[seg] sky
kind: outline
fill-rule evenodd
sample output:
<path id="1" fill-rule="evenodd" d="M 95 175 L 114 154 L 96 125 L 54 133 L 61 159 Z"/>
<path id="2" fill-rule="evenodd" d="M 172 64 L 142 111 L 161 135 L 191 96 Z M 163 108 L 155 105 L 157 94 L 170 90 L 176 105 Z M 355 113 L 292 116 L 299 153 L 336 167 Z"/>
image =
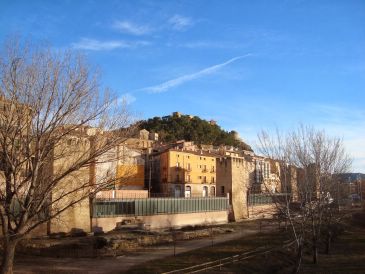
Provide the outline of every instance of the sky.
<path id="1" fill-rule="evenodd" d="M 255 147 L 257 143 L 257 133 L 263 130 L 291 130 L 301 123 L 325 130 L 329 135 L 341 137 L 348 151 L 354 160 L 352 171 L 365 173 L 365 0 L 359 0 L 255 0 L 225 0 L 145 1 L 131 0 L 127 1 L 107 0 L 100 1 L 74 0 L 54 1 L 0 0 L 0 43 L 13 34 L 37 41 L 47 41 L 56 50 L 72 49 L 86 55 L 90 63 L 102 70 L 102 85 L 110 88 L 121 98 L 125 98 L 131 110 L 141 119 L 168 115 L 175 111 L 215 120 L 225 130 L 236 130 L 245 141 Z"/>

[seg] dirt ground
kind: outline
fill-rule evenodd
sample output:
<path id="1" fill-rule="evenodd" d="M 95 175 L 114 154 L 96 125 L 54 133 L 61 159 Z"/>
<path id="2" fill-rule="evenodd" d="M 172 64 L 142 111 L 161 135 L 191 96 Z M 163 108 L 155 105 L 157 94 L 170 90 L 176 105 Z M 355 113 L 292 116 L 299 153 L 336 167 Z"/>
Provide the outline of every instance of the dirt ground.
<path id="1" fill-rule="evenodd" d="M 71 254 L 73 258 L 68 258 L 64 256 L 58 259 L 53 253 L 52 248 L 46 248 L 43 250 L 49 250 L 50 254 L 41 253 L 36 256 L 20 254 L 16 257 L 14 271 L 16 273 L 110 273 L 119 273 L 124 272 L 137 265 L 143 265 L 152 260 L 155 260 L 170 256 L 174 254 L 174 242 L 170 242 L 152 245 L 127 252 L 124 250 L 120 253 L 115 253 L 113 257 L 103 256 L 99 256 L 95 258 L 75 258 L 75 254 Z M 253 234 L 258 233 L 260 228 L 259 221 L 248 221 L 246 222 L 236 223 L 220 226 L 226 233 L 215 233 L 210 238 L 209 229 L 207 235 L 191 240 L 176 240 L 175 253 L 179 254 L 211 245 L 229 241 Z M 267 230 L 272 230 L 275 224 L 266 224 L 266 226 L 262 226 L 262 231 Z M 77 243 L 76 239 L 68 239 L 70 245 Z M 61 240 L 51 240 L 46 247 L 53 243 Z"/>

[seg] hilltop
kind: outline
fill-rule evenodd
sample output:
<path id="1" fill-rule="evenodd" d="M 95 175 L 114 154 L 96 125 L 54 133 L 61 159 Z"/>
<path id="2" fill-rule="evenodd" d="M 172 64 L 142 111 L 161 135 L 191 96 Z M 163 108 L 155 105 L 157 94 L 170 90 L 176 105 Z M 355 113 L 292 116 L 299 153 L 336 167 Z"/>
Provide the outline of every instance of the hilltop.
<path id="1" fill-rule="evenodd" d="M 151 132 L 155 132 L 159 134 L 159 139 L 164 142 L 172 142 L 180 140 L 193 141 L 197 144 L 208 144 L 216 146 L 225 145 L 237 147 L 246 150 L 253 151 L 251 147 L 240 139 L 238 137 L 238 133 L 233 130 L 229 132 L 224 130 L 213 121 L 207 121 L 195 116 L 187 115 L 183 115 L 179 113 L 173 113 L 173 115 L 161 117 L 156 117 L 141 121 L 140 124 L 140 128 L 143 128 Z"/>
<path id="2" fill-rule="evenodd" d="M 361 180 L 365 180 L 365 174 L 361 173 L 341 173 L 340 176 L 343 180 L 345 182 L 350 182 L 348 181 L 352 182 L 355 181 L 359 179 Z"/>

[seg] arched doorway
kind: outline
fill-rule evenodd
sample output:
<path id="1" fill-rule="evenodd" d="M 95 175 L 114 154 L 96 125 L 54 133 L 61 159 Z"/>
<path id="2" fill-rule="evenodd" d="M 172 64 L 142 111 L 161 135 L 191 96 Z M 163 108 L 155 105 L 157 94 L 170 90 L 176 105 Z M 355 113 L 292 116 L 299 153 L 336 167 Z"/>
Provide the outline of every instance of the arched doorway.
<path id="1" fill-rule="evenodd" d="M 175 188 L 175 194 L 174 192 L 175 198 L 181 197 L 181 187 L 178 185 L 176 185 Z"/>
<path id="2" fill-rule="evenodd" d="M 203 197 L 207 197 L 208 195 L 208 188 L 209 187 L 205 186 L 204 185 L 202 195 Z"/>
<path id="3" fill-rule="evenodd" d="M 191 198 L 191 186 L 186 186 L 185 189 L 185 197 L 189 198 L 190 196 Z"/>
<path id="4" fill-rule="evenodd" d="M 210 188 L 210 195 L 211 197 L 215 197 L 215 188 L 216 187 L 212 186 Z"/>

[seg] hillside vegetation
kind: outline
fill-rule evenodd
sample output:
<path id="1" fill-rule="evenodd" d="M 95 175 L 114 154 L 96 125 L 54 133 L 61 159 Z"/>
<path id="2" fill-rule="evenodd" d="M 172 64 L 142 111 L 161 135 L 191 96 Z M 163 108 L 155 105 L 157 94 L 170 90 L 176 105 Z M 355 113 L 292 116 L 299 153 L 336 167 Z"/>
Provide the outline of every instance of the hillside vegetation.
<path id="1" fill-rule="evenodd" d="M 246 150 L 252 151 L 251 147 L 237 138 L 237 132 L 233 131 L 228 132 L 222 129 L 217 124 L 211 124 L 207 121 L 195 116 L 191 118 L 189 115 L 178 116 L 156 117 L 146 120 L 140 122 L 140 128 L 143 128 L 151 132 L 155 132 L 159 134 L 159 139 L 164 142 L 171 142 L 179 140 L 194 141 L 197 145 L 206 144 L 218 146 L 221 145 L 231 145 Z"/>

